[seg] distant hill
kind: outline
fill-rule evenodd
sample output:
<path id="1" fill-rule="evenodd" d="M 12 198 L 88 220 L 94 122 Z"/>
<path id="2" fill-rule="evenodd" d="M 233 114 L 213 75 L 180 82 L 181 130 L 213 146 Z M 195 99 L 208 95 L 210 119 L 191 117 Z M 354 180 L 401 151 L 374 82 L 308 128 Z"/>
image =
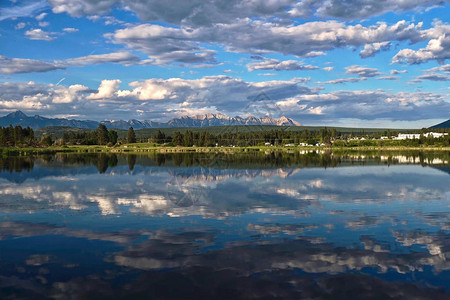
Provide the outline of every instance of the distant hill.
<path id="1" fill-rule="evenodd" d="M 53 126 L 75 127 L 80 128 L 97 128 L 99 123 L 94 121 L 86 121 L 74 120 L 59 118 L 47 118 L 36 115 L 32 117 L 27 115 L 20 111 L 17 111 L 0 118 L 0 126 L 5 127 L 10 126 L 8 125 L 26 127 L 28 126 L 35 129 Z"/>
<path id="2" fill-rule="evenodd" d="M 429 127 L 432 128 L 450 128 L 450 119 L 448 120 L 443 122 L 436 125 Z"/>
<path id="3" fill-rule="evenodd" d="M 93 129 L 97 128 L 99 124 L 103 124 L 109 128 L 128 130 L 129 126 L 135 129 L 160 128 L 193 127 L 228 126 L 233 125 L 263 125 L 286 126 L 301 126 L 301 124 L 291 119 L 284 116 L 278 119 L 268 117 L 258 118 L 252 116 L 244 118 L 238 116 L 234 117 L 229 117 L 222 114 L 208 114 L 193 116 L 184 116 L 170 120 L 166 123 L 158 122 L 154 122 L 150 120 L 139 121 L 134 119 L 127 121 L 121 120 L 117 121 L 113 120 L 106 120 L 101 122 L 86 120 L 76 120 L 60 118 L 47 118 L 36 115 L 32 117 L 28 116 L 21 111 L 17 111 L 0 118 L 0 126 L 6 127 L 10 125 L 26 127 L 28 126 L 34 129 L 38 129 L 48 127 L 72 127 L 89 129 Z"/>

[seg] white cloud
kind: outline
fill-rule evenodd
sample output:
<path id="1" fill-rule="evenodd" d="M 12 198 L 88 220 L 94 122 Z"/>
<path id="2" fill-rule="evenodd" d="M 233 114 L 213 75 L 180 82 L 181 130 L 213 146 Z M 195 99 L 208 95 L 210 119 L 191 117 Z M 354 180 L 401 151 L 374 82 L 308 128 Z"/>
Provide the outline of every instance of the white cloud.
<path id="1" fill-rule="evenodd" d="M 164 79 L 150 79 L 129 83 L 129 89 L 119 90 L 120 80 L 103 80 L 97 90 L 88 90 L 85 86 L 76 85 L 68 88 L 60 85 L 42 85 L 34 83 L 27 84 L 21 83 L 10 83 L 0 85 L 0 110 L 16 106 L 21 108 L 30 107 L 32 103 L 36 108 L 36 103 L 41 103 L 41 114 L 47 115 L 58 114 L 62 111 L 76 111 L 81 118 L 90 119 L 106 118 L 119 119 L 142 118 L 143 114 L 148 119 L 165 120 L 198 110 L 209 111 L 219 111 L 226 114 L 238 115 L 245 111 L 250 114 L 256 114 L 262 111 L 259 105 L 264 104 L 263 110 L 281 99 L 298 95 L 317 93 L 318 89 L 311 89 L 300 85 L 310 79 L 296 78 L 290 81 L 266 81 L 254 83 L 226 76 L 207 76 L 199 79 L 190 80 L 178 78 Z M 252 107 L 248 108 L 250 102 L 263 92 L 270 98 L 264 103 L 256 101 Z"/>
<path id="2" fill-rule="evenodd" d="M 444 65 L 436 67 L 426 70 L 424 71 L 429 72 L 443 72 L 450 73 L 450 64 L 445 64 L 447 65 Z"/>
<path id="3" fill-rule="evenodd" d="M 326 53 L 322 51 L 311 51 L 307 53 L 303 56 L 306 57 L 313 57 L 322 56 L 326 55 Z"/>
<path id="4" fill-rule="evenodd" d="M 175 28 L 149 24 L 143 24 L 118 30 L 111 34 L 104 35 L 114 43 L 124 45 L 132 49 L 140 51 L 150 56 L 150 62 L 157 64 L 164 64 L 174 62 L 201 63 L 206 62 L 215 62 L 215 52 L 204 48 L 205 44 L 217 44 L 224 45 L 228 51 L 247 53 L 275 53 L 292 54 L 298 56 L 308 56 L 337 48 L 350 46 L 357 47 L 369 44 L 382 45 L 393 40 L 404 41 L 408 40 L 413 43 L 427 39 L 420 23 L 416 25 L 404 21 L 400 21 L 390 26 L 384 23 L 380 23 L 367 27 L 360 25 L 348 25 L 335 21 L 313 22 L 287 27 L 279 24 L 246 19 L 242 19 L 230 24 L 215 24 L 210 27 L 191 28 L 187 27 Z"/>
<path id="5" fill-rule="evenodd" d="M 48 15 L 48 14 L 44 12 L 35 17 L 36 20 L 41 21 Z"/>
<path id="6" fill-rule="evenodd" d="M 59 69 L 64 69 L 65 67 L 63 64 L 53 63 L 38 60 L 14 58 L 10 59 L 4 56 L 0 56 L 0 73 L 7 74 L 27 73 L 32 72 L 45 72 L 54 70 Z"/>
<path id="7" fill-rule="evenodd" d="M 72 33 L 74 32 L 78 32 L 79 30 L 75 28 L 67 27 L 69 28 L 63 28 L 63 31 L 66 32 Z"/>
<path id="8" fill-rule="evenodd" d="M 385 51 L 390 49 L 390 42 L 386 41 L 384 42 L 368 44 L 365 45 L 363 50 L 360 52 L 360 56 L 363 58 L 371 57 L 375 55 L 377 53 L 383 50 Z"/>
<path id="9" fill-rule="evenodd" d="M 424 80 L 439 81 L 443 82 L 446 81 L 450 81 L 450 64 L 446 64 L 448 65 L 444 65 L 432 68 L 423 71 L 427 74 L 424 74 L 415 78 L 412 82 L 412 83 L 416 83 L 421 82 Z"/>
<path id="10" fill-rule="evenodd" d="M 375 79 L 379 80 L 397 80 L 400 78 L 397 76 L 382 76 Z"/>
<path id="11" fill-rule="evenodd" d="M 112 63 L 121 63 L 126 65 L 133 64 L 137 64 L 140 60 L 140 58 L 126 51 L 121 51 L 117 52 L 104 54 L 92 55 L 69 59 L 65 59 L 65 63 L 70 66 L 82 66 L 95 64 Z"/>
<path id="12" fill-rule="evenodd" d="M 297 3 L 289 12 L 292 17 L 309 18 L 313 15 L 324 18 L 330 17 L 348 20 L 364 19 L 383 14 L 391 11 L 400 13 L 412 10 L 421 10 L 425 7 L 432 7 L 449 1 L 433 0 L 403 0 L 399 1 L 381 0 L 346 1 L 341 0 L 305 0 Z"/>
<path id="13" fill-rule="evenodd" d="M 121 80 L 103 80 L 97 90 L 91 90 L 82 85 L 60 86 L 31 83 L 0 83 L 0 110 L 22 109 L 27 112 L 49 115 L 57 115 L 64 111 L 74 111 L 83 119 L 130 119 L 134 118 L 164 121 L 197 111 L 218 112 L 230 115 L 241 115 L 244 110 L 249 114 L 256 114 L 262 111 L 275 110 L 304 123 L 338 120 L 357 117 L 363 120 L 371 120 L 412 121 L 424 119 L 443 119 L 450 110 L 450 104 L 446 95 L 422 92 L 418 93 L 392 93 L 381 90 L 373 91 L 338 91 L 321 94 L 319 89 L 311 89 L 301 85 L 308 78 L 288 81 L 279 81 L 247 82 L 243 80 L 225 76 L 207 76 L 199 79 L 188 80 L 179 78 L 161 79 L 149 79 L 130 83 L 128 89 L 120 89 Z M 252 101 L 263 93 L 268 97 L 267 101 Z M 364 80 L 362 77 L 354 80 Z"/>
<path id="14" fill-rule="evenodd" d="M 26 23 L 22 22 L 18 22 L 20 23 L 16 24 L 15 29 L 18 30 L 23 29 L 26 25 Z"/>
<path id="15" fill-rule="evenodd" d="M 446 59 L 450 59 L 450 25 L 441 23 L 443 22 L 434 22 L 434 27 L 425 31 L 424 30 L 424 35 L 430 39 L 426 47 L 418 50 L 407 49 L 403 49 L 398 52 L 392 59 L 392 63 L 397 63 L 418 64 L 427 62 L 431 60 L 435 60 L 440 63 L 444 63 Z"/>
<path id="16" fill-rule="evenodd" d="M 445 60 L 450 58 L 450 36 L 445 36 L 445 35 L 435 39 L 430 40 L 426 48 L 423 48 L 416 51 L 409 49 L 405 49 L 401 50 L 396 54 L 392 60 L 393 63 L 399 63 L 418 64 L 426 62 L 430 60 L 436 60 L 439 62 L 444 62 Z"/>
<path id="17" fill-rule="evenodd" d="M 97 92 L 96 93 L 92 93 L 85 98 L 89 100 L 111 99 L 115 98 L 117 96 L 118 88 L 121 82 L 121 80 L 102 80 Z"/>
<path id="18" fill-rule="evenodd" d="M 172 62 L 191 63 L 209 63 L 216 62 L 214 57 L 215 51 L 206 49 L 198 45 L 198 43 L 188 40 L 194 38 L 193 33 L 186 29 L 170 28 L 157 25 L 142 24 L 134 27 L 118 30 L 113 34 L 104 35 L 111 39 L 113 43 L 123 44 L 132 49 L 138 50 L 148 55 L 150 59 L 146 62 L 150 64 L 164 64 Z"/>
<path id="19" fill-rule="evenodd" d="M 357 65 L 353 65 L 351 66 L 345 67 L 346 71 L 346 74 L 355 74 L 362 77 L 374 77 L 382 74 L 377 70 L 379 69 L 369 68 Z"/>
<path id="20" fill-rule="evenodd" d="M 90 0 L 48 0 L 51 6 L 53 7 L 52 10 L 55 13 L 61 13 L 65 12 L 75 17 L 81 17 L 85 15 L 94 15 L 107 13 L 111 8 L 111 7 L 119 2 L 116 0 L 104 0 L 100 1 L 96 0 L 88 1 Z"/>
<path id="21" fill-rule="evenodd" d="M 447 75 L 435 73 L 428 73 L 430 74 L 426 74 L 416 77 L 415 81 L 429 80 L 434 81 L 450 81 L 450 75 Z"/>
<path id="22" fill-rule="evenodd" d="M 55 40 L 55 37 L 52 35 L 56 34 L 51 32 L 46 32 L 39 28 L 40 29 L 34 29 L 26 31 L 25 34 L 26 37 L 31 40 L 38 40 L 51 41 Z"/>
<path id="23" fill-rule="evenodd" d="M 404 12 L 414 10 L 421 10 L 425 8 L 434 7 L 448 1 L 436 0 L 404 0 L 400 1 L 380 0 L 349 1 L 337 0 L 308 0 L 250 1 L 228 0 L 198 0 L 184 1 L 168 0 L 164 1 L 156 0 L 105 0 L 101 1 L 95 0 L 48 0 L 54 13 L 61 13 L 65 12 L 76 17 L 104 14 L 108 12 L 114 7 L 120 7 L 135 12 L 142 21 L 162 21 L 178 25 L 183 24 L 191 26 L 204 26 L 216 23 L 231 24 L 237 19 L 256 18 L 266 19 L 275 16 L 282 19 L 299 18 L 309 19 L 313 17 L 326 18 L 337 18 L 347 20 L 363 19 L 383 14 L 390 11 L 397 12 Z"/>
<path id="24" fill-rule="evenodd" d="M 407 70 L 396 70 L 394 69 L 390 71 L 390 73 L 391 75 L 404 74 L 408 72 Z"/>
<path id="25" fill-rule="evenodd" d="M 10 19 L 14 19 L 22 17 L 28 17 L 45 9 L 49 6 L 46 0 L 40 0 L 36 1 L 28 2 L 23 5 L 16 5 L 9 7 L 0 7 L 0 21 Z"/>
<path id="26" fill-rule="evenodd" d="M 309 65 L 304 65 L 302 62 L 294 60 L 280 61 L 276 59 L 263 59 L 265 60 L 247 64 L 246 66 L 249 71 L 260 70 L 274 70 L 278 71 L 287 70 L 315 70 L 320 68 L 315 66 Z"/>
<path id="27" fill-rule="evenodd" d="M 67 88 L 63 88 L 57 89 L 54 92 L 52 103 L 71 103 L 75 101 L 81 101 L 83 96 L 83 92 L 87 92 L 90 89 L 85 86 L 78 84 L 75 85 L 72 85 Z"/>
<path id="28" fill-rule="evenodd" d="M 45 61 L 30 59 L 12 58 L 8 58 L 4 56 L 0 56 L 0 73 L 11 74 L 37 72 L 45 72 L 60 69 L 64 69 L 71 66 L 83 66 L 96 64 L 113 63 L 118 63 L 128 65 L 136 64 L 140 63 L 140 58 L 126 51 L 120 51 L 118 52 L 104 54 L 92 55 L 81 57 L 49 62 Z"/>
<path id="29" fill-rule="evenodd" d="M 363 77 L 358 77 L 356 78 L 344 78 L 332 80 L 326 81 L 322 81 L 316 83 L 318 84 L 336 84 L 349 83 L 353 83 L 367 80 L 367 78 Z"/>
<path id="30" fill-rule="evenodd" d="M 409 121 L 444 118 L 447 113 L 450 109 L 450 104 L 448 100 L 448 96 L 434 93 L 422 92 L 412 93 L 406 92 L 392 93 L 381 90 L 373 91 L 337 91 L 328 93 L 312 95 L 302 95 L 277 102 L 285 111 L 296 112 L 292 117 L 304 123 L 308 121 L 319 123 L 322 121 L 339 120 L 358 117 L 363 120 L 374 120 L 379 119 L 395 121 Z M 320 116 L 311 117 L 310 114 L 317 111 L 321 112 Z"/>
<path id="31" fill-rule="evenodd" d="M 45 22 L 40 22 L 37 24 L 41 27 L 46 27 L 50 25 L 50 23 L 48 22 L 43 21 Z"/>

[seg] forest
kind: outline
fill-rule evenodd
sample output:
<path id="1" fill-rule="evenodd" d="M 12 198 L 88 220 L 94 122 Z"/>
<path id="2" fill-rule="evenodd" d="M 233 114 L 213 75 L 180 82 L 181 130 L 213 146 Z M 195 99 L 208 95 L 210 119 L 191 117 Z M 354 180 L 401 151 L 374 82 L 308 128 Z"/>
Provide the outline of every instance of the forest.
<path id="1" fill-rule="evenodd" d="M 176 131 L 169 135 L 159 130 L 149 138 L 137 138 L 135 130 L 131 126 L 126 135 L 120 139 L 117 130 L 112 130 L 101 124 L 94 130 L 73 132 L 73 131 L 64 132 L 61 137 L 55 137 L 50 134 L 45 134 L 36 139 L 33 129 L 19 126 L 0 127 L 0 147 L 37 147 L 83 145 L 102 145 L 110 147 L 139 142 L 155 146 L 173 147 L 177 146 L 190 147 L 241 147 L 264 146 L 318 146 L 349 147 L 372 146 L 408 146 L 412 147 L 429 146 L 450 146 L 450 138 L 448 134 L 439 138 L 427 137 L 423 134 L 431 130 L 425 128 L 419 131 L 421 134 L 419 139 L 393 140 L 398 133 L 394 130 L 388 130 L 373 132 L 344 133 L 333 128 L 329 129 L 323 128 L 316 130 L 291 131 L 282 129 L 272 129 L 264 131 L 242 132 L 222 132 L 196 131 L 188 130 L 183 132 Z M 449 129 L 435 129 L 432 131 L 449 132 Z"/>

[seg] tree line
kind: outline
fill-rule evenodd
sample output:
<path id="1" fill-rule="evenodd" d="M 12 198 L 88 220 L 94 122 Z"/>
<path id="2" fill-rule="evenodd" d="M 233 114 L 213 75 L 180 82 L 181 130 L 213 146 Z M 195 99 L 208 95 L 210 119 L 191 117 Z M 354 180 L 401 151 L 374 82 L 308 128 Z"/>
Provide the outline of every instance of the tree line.
<path id="1" fill-rule="evenodd" d="M 377 140 L 382 136 L 392 137 L 397 136 L 398 132 L 387 130 L 368 134 L 363 131 L 356 134 L 352 132 L 348 133 L 342 133 L 333 128 L 331 129 L 323 128 L 319 130 L 290 131 L 281 129 L 253 132 L 224 132 L 216 134 L 208 132 L 195 132 L 188 130 L 183 133 L 178 131 L 170 135 L 159 130 L 147 142 L 161 145 L 172 146 L 196 147 L 235 146 L 242 147 L 271 145 L 275 146 L 292 145 L 319 145 L 343 147 L 370 146 L 419 146 L 423 145 L 450 146 L 450 135 L 446 135 L 440 138 L 427 137 L 424 133 L 431 130 L 423 128 L 419 139 L 393 140 Z M 33 129 L 19 126 L 0 127 L 0 147 L 29 146 L 74 145 L 100 145 L 113 146 L 122 143 L 137 143 L 136 134 L 133 127 L 129 128 L 125 139 L 119 140 L 117 131 L 109 129 L 101 123 L 96 130 L 80 132 L 65 132 L 61 138 L 56 139 L 51 135 L 43 135 L 38 141 L 35 137 Z M 432 131 L 449 132 L 449 130 L 441 130 Z M 356 141 L 356 137 L 361 138 Z"/>
<path id="2" fill-rule="evenodd" d="M 117 144 L 119 140 L 117 131 L 113 130 L 108 130 L 106 126 L 101 123 L 96 130 L 88 132 L 80 132 L 76 133 L 74 132 L 64 133 L 62 139 L 62 143 L 65 145 L 103 145 L 112 146 Z M 126 142 L 129 143 L 136 143 L 136 135 L 133 127 L 130 127 L 128 131 Z"/>
<path id="3" fill-rule="evenodd" d="M 333 138 L 339 138 L 343 135 L 334 129 L 324 129 L 315 131 L 305 130 L 300 132 L 288 131 L 279 129 L 266 131 L 254 132 L 226 132 L 218 134 L 214 134 L 207 132 L 194 132 L 189 130 L 183 133 L 177 131 L 171 136 L 159 131 L 150 139 L 151 142 L 176 146 L 183 146 L 187 147 L 196 146 L 200 147 L 223 146 L 238 146 L 242 147 L 263 145 L 267 143 L 275 146 L 289 144 L 298 144 L 302 142 L 307 144 L 326 143 L 330 144 Z"/>
<path id="4" fill-rule="evenodd" d="M 292 145 L 320 145 L 342 147 L 373 146 L 425 146 L 429 145 L 440 146 L 450 146 L 450 134 L 438 138 L 428 137 L 424 134 L 430 130 L 423 128 L 419 139 L 393 140 L 389 138 L 398 135 L 398 132 L 387 130 L 368 134 L 364 132 L 358 133 L 342 133 L 334 129 L 323 128 L 319 130 L 305 130 L 297 132 L 278 129 L 274 130 L 257 132 L 227 132 L 214 135 L 208 132 L 193 132 L 189 130 L 183 133 L 177 131 L 172 135 L 167 135 L 160 130 L 148 141 L 159 144 L 164 144 L 168 146 L 201 147 L 226 146 L 237 146 L 242 147 L 271 145 L 275 146 Z M 390 139 L 383 140 L 379 140 L 383 135 Z M 432 130 L 440 132 L 449 132 L 449 130 Z"/>
<path id="5" fill-rule="evenodd" d="M 34 136 L 34 130 L 29 127 L 23 128 L 20 126 L 14 126 L 10 125 L 9 127 L 0 127 L 0 146 L 4 147 L 13 146 L 23 146 L 21 145 L 33 146 L 37 143 Z"/>

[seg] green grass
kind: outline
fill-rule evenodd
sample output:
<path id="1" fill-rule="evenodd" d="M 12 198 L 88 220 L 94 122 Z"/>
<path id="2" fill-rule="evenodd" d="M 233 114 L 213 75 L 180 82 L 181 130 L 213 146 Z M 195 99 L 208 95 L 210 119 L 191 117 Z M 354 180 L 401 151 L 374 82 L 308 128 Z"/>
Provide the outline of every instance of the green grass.
<path id="1" fill-rule="evenodd" d="M 450 147 L 423 146 L 421 147 L 395 146 L 376 146 L 354 147 L 319 147 L 315 146 L 307 147 L 259 146 L 247 147 L 167 147 L 154 145 L 146 143 L 136 143 L 132 144 L 126 144 L 114 147 L 101 146 L 97 145 L 89 146 L 82 145 L 72 146 L 57 146 L 37 148 L 0 148 L 0 156 L 6 157 L 11 156 L 22 156 L 42 154 L 69 153 L 141 153 L 145 152 L 174 153 L 199 152 L 212 152 L 235 153 L 276 151 L 277 152 L 294 152 L 306 150 L 320 150 L 329 151 L 337 153 L 342 152 L 357 152 L 374 151 L 378 152 L 389 151 L 450 151 Z"/>

